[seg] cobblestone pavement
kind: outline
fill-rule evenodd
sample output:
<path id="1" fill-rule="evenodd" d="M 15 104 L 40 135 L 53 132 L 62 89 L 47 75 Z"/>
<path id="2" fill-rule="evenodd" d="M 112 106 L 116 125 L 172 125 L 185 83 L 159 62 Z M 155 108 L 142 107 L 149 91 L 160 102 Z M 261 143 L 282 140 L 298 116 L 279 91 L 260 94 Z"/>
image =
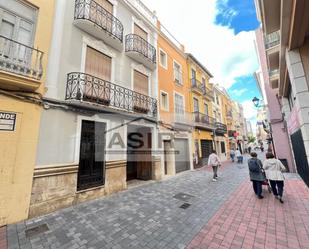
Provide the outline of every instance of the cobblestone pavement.
<path id="1" fill-rule="evenodd" d="M 212 175 L 208 168 L 183 173 L 169 179 L 130 189 L 111 196 L 88 202 L 41 217 L 9 226 L 7 230 L 8 248 L 55 248 L 59 249 L 76 248 L 111 248 L 118 249 L 127 248 L 142 249 L 161 248 L 167 249 L 186 248 L 195 249 L 218 248 L 292 248 L 309 249 L 309 191 L 297 175 L 289 174 L 285 189 L 285 204 L 281 204 L 265 191 L 265 197 L 262 201 L 255 198 L 248 177 L 246 162 L 242 164 L 223 164 L 218 182 L 211 182 Z M 46 224 L 49 230 L 29 237 L 24 230 Z M 184 203 L 192 204 L 186 209 L 179 208 Z M 178 199 L 173 196 L 178 195 Z"/>
<path id="2" fill-rule="evenodd" d="M 78 248 L 111 248 L 115 249 L 130 248 L 138 249 L 165 248 L 185 248 L 229 196 L 248 176 L 247 170 L 245 165 L 230 165 L 222 170 L 218 182 L 211 182 L 212 174 L 207 170 L 199 170 L 182 173 L 169 179 L 130 189 L 111 196 L 88 202 L 66 209 L 59 211 L 49 215 L 8 226 L 7 231 L 8 235 L 8 249 L 21 248 L 25 249 L 32 248 L 55 248 L 59 249 Z M 43 224 L 47 224 L 49 231 L 26 238 L 25 230 Z M 184 193 L 188 196 L 179 196 L 185 200 L 174 199 L 174 196 L 179 193 Z M 186 209 L 179 208 L 184 203 L 192 204 Z"/>

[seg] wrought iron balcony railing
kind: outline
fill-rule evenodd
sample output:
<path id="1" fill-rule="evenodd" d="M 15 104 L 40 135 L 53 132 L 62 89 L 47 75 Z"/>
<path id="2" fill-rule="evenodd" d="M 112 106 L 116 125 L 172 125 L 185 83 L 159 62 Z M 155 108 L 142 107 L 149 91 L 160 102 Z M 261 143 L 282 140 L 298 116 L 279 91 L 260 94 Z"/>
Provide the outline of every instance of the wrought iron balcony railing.
<path id="1" fill-rule="evenodd" d="M 117 39 L 122 43 L 123 41 L 123 26 L 121 22 L 109 12 L 98 3 L 96 1 L 92 0 L 76 0 L 75 5 L 75 12 L 74 16 L 75 20 L 82 19 L 89 21 L 101 28 L 111 36 Z"/>
<path id="2" fill-rule="evenodd" d="M 38 80 L 41 79 L 43 73 L 42 60 L 43 56 L 43 52 L 23 44 L 16 41 L 0 35 L 0 70 L 6 71 L 20 75 Z"/>
<path id="3" fill-rule="evenodd" d="M 153 98 L 112 83 L 85 73 L 75 72 L 67 74 L 66 100 L 76 100 L 90 102 L 130 112 L 135 112 L 142 113 L 151 117 L 156 117 L 157 113 L 157 100 Z"/>
<path id="4" fill-rule="evenodd" d="M 215 119 L 205 114 L 198 112 L 194 112 L 193 115 L 194 115 L 194 119 L 195 123 L 199 123 L 209 126 L 214 126 L 215 123 Z"/>
<path id="5" fill-rule="evenodd" d="M 272 33 L 265 36 L 265 48 L 268 49 L 273 47 L 279 45 L 280 41 L 280 32 L 278 31 L 276 31 Z"/>
<path id="6" fill-rule="evenodd" d="M 269 77 L 272 77 L 279 74 L 279 69 L 273 69 L 275 70 L 270 70 L 269 73 Z"/>
<path id="7" fill-rule="evenodd" d="M 156 64 L 156 49 L 144 39 L 138 35 L 134 34 L 127 34 L 126 37 L 125 51 L 128 52 L 136 52 L 142 55 L 153 64 Z"/>
<path id="8" fill-rule="evenodd" d="M 227 134 L 227 126 L 224 124 L 220 122 L 215 122 L 215 124 L 216 132 L 225 134 L 226 132 Z"/>
<path id="9" fill-rule="evenodd" d="M 201 82 L 195 78 L 191 78 L 191 83 L 192 89 L 195 89 L 199 91 L 203 94 L 206 94 L 206 86 Z"/>
<path id="10" fill-rule="evenodd" d="M 205 91 L 204 96 L 210 98 L 208 99 L 214 100 L 214 95 L 213 90 L 206 86 L 206 93 Z"/>

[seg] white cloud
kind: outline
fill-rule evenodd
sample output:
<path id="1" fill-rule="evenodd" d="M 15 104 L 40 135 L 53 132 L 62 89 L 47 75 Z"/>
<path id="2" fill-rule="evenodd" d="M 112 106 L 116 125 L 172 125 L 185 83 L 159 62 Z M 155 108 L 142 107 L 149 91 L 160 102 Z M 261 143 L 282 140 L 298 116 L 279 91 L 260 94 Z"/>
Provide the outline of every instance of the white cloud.
<path id="1" fill-rule="evenodd" d="M 236 89 L 229 91 L 231 92 L 231 96 L 235 97 L 239 97 L 243 94 L 249 90 L 247 89 Z"/>
<path id="2" fill-rule="evenodd" d="M 143 0 L 143 2 L 153 10 L 157 11 L 158 16 L 161 21 L 177 39 L 185 45 L 187 51 L 195 55 L 209 70 L 215 77 L 214 82 L 218 82 L 225 87 L 228 88 L 234 84 L 237 77 L 252 75 L 258 67 L 253 40 L 255 36 L 254 31 L 246 32 L 241 32 L 235 35 L 233 30 L 228 27 L 214 24 L 215 18 L 219 11 L 216 4 L 218 0 L 196 0 L 189 4 L 187 0 Z M 234 10 L 228 13 L 223 13 L 231 18 L 238 13 Z"/>

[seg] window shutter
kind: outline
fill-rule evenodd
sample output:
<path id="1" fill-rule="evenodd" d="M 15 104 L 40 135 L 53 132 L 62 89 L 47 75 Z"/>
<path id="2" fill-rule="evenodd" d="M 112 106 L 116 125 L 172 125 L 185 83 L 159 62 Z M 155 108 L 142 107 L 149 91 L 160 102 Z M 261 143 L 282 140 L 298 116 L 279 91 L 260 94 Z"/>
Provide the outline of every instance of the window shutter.
<path id="1" fill-rule="evenodd" d="M 106 10 L 110 13 L 113 14 L 113 4 L 112 4 L 107 0 L 96 0 L 96 2 L 100 5 Z"/>
<path id="2" fill-rule="evenodd" d="M 85 66 L 85 71 L 86 73 L 104 80 L 109 81 L 111 80 L 111 57 L 108 56 L 90 47 L 87 47 L 86 61 Z"/>
<path id="3" fill-rule="evenodd" d="M 147 32 L 146 32 L 136 24 L 134 24 L 134 34 L 138 35 L 143 38 L 143 39 L 147 41 L 149 39 L 147 38 L 148 36 Z"/>
<path id="4" fill-rule="evenodd" d="M 142 94 L 146 95 L 150 94 L 148 92 L 148 76 L 145 75 L 135 70 L 134 71 L 134 91 L 138 92 Z"/>

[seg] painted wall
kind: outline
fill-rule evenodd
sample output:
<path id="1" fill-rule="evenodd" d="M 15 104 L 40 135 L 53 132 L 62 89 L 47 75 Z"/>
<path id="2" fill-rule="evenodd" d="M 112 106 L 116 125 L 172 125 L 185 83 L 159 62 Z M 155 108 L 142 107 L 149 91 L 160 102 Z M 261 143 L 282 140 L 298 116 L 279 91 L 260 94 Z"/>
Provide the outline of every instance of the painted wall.
<path id="1" fill-rule="evenodd" d="M 30 198 L 31 194 L 32 180 L 35 162 L 40 121 L 41 107 L 38 105 L 2 95 L 0 95 L 0 111 L 8 112 L 12 112 L 17 114 L 16 126 L 14 131 L 0 131 L 0 154 L 1 158 L 0 171 L 0 226 L 20 221 L 28 217 Z M 44 85 L 46 77 L 46 68 L 48 59 L 54 10 L 54 1 L 36 0 L 29 0 L 28 2 L 38 8 L 38 13 L 37 20 L 34 43 L 34 47 L 44 52 L 43 61 L 43 76 L 40 81 L 40 85 L 36 92 L 41 93 L 45 92 Z M 27 77 L 22 80 L 27 81 Z"/>
<path id="2" fill-rule="evenodd" d="M 267 65 L 267 60 L 265 50 L 262 29 L 256 30 L 256 35 L 258 55 L 260 59 L 261 67 L 263 74 L 263 79 L 265 83 L 265 88 L 268 105 L 270 121 L 277 120 L 276 124 L 272 125 L 273 137 L 275 149 L 277 156 L 277 158 L 281 159 L 283 158 L 287 159 L 289 165 L 290 171 L 295 171 L 294 161 L 292 155 L 289 138 L 287 132 L 284 128 L 284 124 L 282 120 L 281 108 L 278 99 L 276 95 L 278 94 L 278 89 L 271 89 L 269 82 L 269 79 Z"/>
<path id="3" fill-rule="evenodd" d="M 173 114 L 175 111 L 174 100 L 174 96 L 175 92 L 176 92 L 184 96 L 185 106 L 185 112 L 190 112 L 191 108 L 189 98 L 189 87 L 188 74 L 186 60 L 186 56 L 183 51 L 182 51 L 174 45 L 161 33 L 158 37 L 158 41 L 157 52 L 159 58 L 160 48 L 167 54 L 167 67 L 165 68 L 161 65 L 158 57 L 158 88 L 159 104 L 160 120 L 169 123 L 173 122 Z M 181 65 L 182 69 L 182 85 L 175 83 L 174 78 L 174 61 Z M 168 94 L 169 104 L 169 109 L 165 110 L 161 108 L 161 104 L 160 93 L 162 90 Z M 160 23 L 157 27 L 160 28 Z"/>

